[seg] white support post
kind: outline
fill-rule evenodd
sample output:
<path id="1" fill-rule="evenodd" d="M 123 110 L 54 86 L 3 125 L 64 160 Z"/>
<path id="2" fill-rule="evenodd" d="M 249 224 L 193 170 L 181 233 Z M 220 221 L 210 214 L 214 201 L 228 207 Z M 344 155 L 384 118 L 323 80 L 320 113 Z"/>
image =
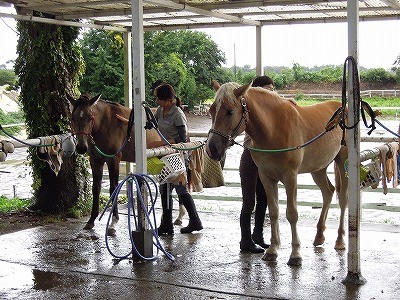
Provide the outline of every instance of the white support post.
<path id="1" fill-rule="evenodd" d="M 260 76 L 263 75 L 262 56 L 262 26 L 256 26 L 256 76 Z"/>
<path id="2" fill-rule="evenodd" d="M 144 46 L 143 13 L 143 0 L 131 0 L 132 16 L 133 60 L 133 72 L 132 76 L 133 84 L 133 99 L 135 139 L 136 172 L 144 174 L 147 174 L 146 142 L 146 138 L 144 126 L 145 124 L 145 113 L 142 104 L 145 99 L 145 87 L 144 64 Z M 146 219 L 145 214 L 140 205 L 137 205 L 138 215 L 138 230 L 132 233 L 139 252 L 142 256 L 149 257 L 153 254 L 152 234 L 149 229 L 149 225 Z M 148 196 L 143 188 L 142 190 L 143 200 L 145 205 L 148 206 Z"/>
<path id="3" fill-rule="evenodd" d="M 131 30 L 127 30 L 129 31 L 123 33 L 124 43 L 124 100 L 125 106 L 129 107 L 129 108 L 133 109 L 132 88 L 132 37 Z M 133 172 L 133 163 L 126 162 L 126 174 Z"/>
<path id="4" fill-rule="evenodd" d="M 347 143 L 349 151 L 348 163 L 349 185 L 348 228 L 349 241 L 348 248 L 348 272 L 347 276 L 343 281 L 344 284 L 353 284 L 362 285 L 367 281 L 361 276 L 360 253 L 360 229 L 361 207 L 360 178 L 359 174 L 360 162 L 360 127 L 358 123 L 353 129 L 348 130 L 348 139 Z M 349 61 L 348 68 L 348 105 L 349 113 L 348 124 L 352 125 L 360 119 L 360 112 L 356 108 L 355 101 L 356 91 L 353 90 L 353 79 L 351 75 L 351 70 L 358 67 L 358 36 L 359 14 L 359 5 L 358 1 L 348 0 L 347 5 L 348 35 L 348 54 L 354 58 L 356 62 L 357 66 L 352 66 L 353 61 Z"/>

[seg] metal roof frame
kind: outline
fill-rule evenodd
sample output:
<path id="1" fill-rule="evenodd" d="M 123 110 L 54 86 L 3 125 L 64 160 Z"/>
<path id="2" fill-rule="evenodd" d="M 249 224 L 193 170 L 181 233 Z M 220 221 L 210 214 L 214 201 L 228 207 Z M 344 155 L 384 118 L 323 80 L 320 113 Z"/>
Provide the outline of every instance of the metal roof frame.
<path id="1" fill-rule="evenodd" d="M 345 22 L 347 18 L 347 0 L 341 0 L 213 0 L 183 0 L 179 1 L 165 0 L 143 0 L 143 27 L 145 31 L 154 30 L 191 29 L 211 27 L 258 26 L 281 24 L 321 23 L 334 22 Z M 131 0 L 28 0 L 0 0 L 0 4 L 12 4 L 20 9 L 19 15 L 31 16 L 33 10 L 49 15 L 60 21 L 67 21 L 79 19 L 85 19 L 87 24 L 115 27 L 131 27 L 132 9 Z M 359 21 L 372 20 L 388 20 L 400 19 L 400 0 L 363 0 L 359 2 Z"/>
<path id="2" fill-rule="evenodd" d="M 133 47 L 126 46 L 128 66 L 134 68 L 128 70 L 126 91 L 130 102 L 134 97 L 135 109 L 134 108 L 137 172 L 146 173 L 144 121 L 144 113 L 141 107 L 144 94 L 143 30 L 152 30 L 191 29 L 209 27 L 255 26 L 257 35 L 256 56 L 260 58 L 261 46 L 261 27 L 265 25 L 278 24 L 287 24 L 341 22 L 348 22 L 348 54 L 358 61 L 358 21 L 400 19 L 400 0 L 252 0 L 120 0 L 14 0 L 0 0 L 0 5 L 13 4 L 19 8 L 19 16 L 2 14 L 0 16 L 13 17 L 19 19 L 73 26 L 89 27 L 122 31 L 126 31 L 124 36 L 130 46 L 130 30 L 135 37 Z M 361 200 L 359 186 L 360 144 L 359 123 L 353 129 L 348 131 L 349 163 L 349 217 L 348 234 L 349 238 L 348 261 L 348 274 L 343 283 L 360 285 L 366 282 L 361 273 L 360 248 L 360 230 Z M 353 89 L 351 76 L 348 76 L 349 124 L 355 124 L 357 112 L 353 102 L 356 98 Z M 52 15 L 54 19 L 36 18 L 31 15 L 34 10 L 48 15 Z M 86 19 L 86 24 L 71 22 L 71 19 Z M 256 71 L 260 74 L 259 60 Z M 147 226 L 143 225 L 143 231 Z"/>

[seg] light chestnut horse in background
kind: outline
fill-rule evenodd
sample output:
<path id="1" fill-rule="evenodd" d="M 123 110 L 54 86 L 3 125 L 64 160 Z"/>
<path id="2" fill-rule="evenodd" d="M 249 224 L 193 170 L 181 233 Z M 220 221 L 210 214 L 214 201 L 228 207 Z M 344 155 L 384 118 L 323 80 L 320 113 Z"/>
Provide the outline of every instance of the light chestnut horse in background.
<path id="1" fill-rule="evenodd" d="M 92 229 L 94 226 L 94 222 L 99 213 L 99 197 L 101 190 L 104 163 L 108 168 L 110 183 L 110 187 L 109 191 L 111 196 L 118 184 L 120 161 L 135 162 L 135 137 L 133 126 L 130 133 L 130 139 L 125 141 L 127 134 L 128 124 L 125 120 L 129 120 L 131 109 L 114 102 L 100 100 L 100 95 L 91 98 L 85 95 L 81 95 L 77 100 L 68 95 L 66 96 L 72 105 L 71 122 L 72 131 L 76 136 L 77 143 L 76 150 L 78 154 L 89 154 L 90 163 L 93 179 L 92 191 L 93 197 L 93 201 L 91 215 L 84 228 L 85 229 Z M 146 142 L 148 147 L 151 142 L 161 139 L 155 129 L 146 130 Z M 115 235 L 115 225 L 119 218 L 117 205 L 114 208 L 112 222 L 108 230 L 108 235 Z"/>
<path id="2" fill-rule="evenodd" d="M 251 87 L 251 83 L 241 86 L 235 83 L 228 83 L 221 85 L 214 81 L 215 100 L 210 109 L 212 124 L 207 141 L 206 150 L 211 159 L 220 160 L 223 156 L 235 137 L 244 131 L 251 137 L 252 141 L 250 147 L 257 149 L 274 149 L 278 152 L 267 152 L 251 151 L 251 155 L 258 168 L 260 178 L 266 191 L 268 202 L 269 215 L 271 223 L 271 244 L 264 254 L 262 259 L 275 262 L 280 245 L 278 191 L 278 182 L 281 181 L 285 186 L 287 198 L 286 216 L 291 226 L 292 240 L 292 250 L 288 265 L 302 265 L 302 258 L 300 252 L 300 241 L 297 229 L 298 214 L 297 207 L 297 174 L 302 173 L 311 173 L 313 179 L 322 192 L 323 204 L 317 227 L 317 232 L 314 242 L 315 246 L 323 244 L 325 240 L 324 233 L 327 214 L 335 189 L 327 175 L 327 168 L 334 160 L 336 173 L 336 187 L 341 211 L 338 232 L 335 249 L 345 249 L 345 243 L 344 239 L 345 231 L 344 217 L 348 201 L 347 189 L 348 183 L 345 172 L 344 164 L 347 157 L 347 147 L 341 145 L 342 132 L 338 125 L 308 145 L 292 151 L 278 151 L 284 149 L 303 145 L 325 131 L 325 127 L 341 103 L 336 101 L 328 101 L 305 107 L 298 106 L 279 96 L 276 92 L 272 92 L 265 89 Z"/>

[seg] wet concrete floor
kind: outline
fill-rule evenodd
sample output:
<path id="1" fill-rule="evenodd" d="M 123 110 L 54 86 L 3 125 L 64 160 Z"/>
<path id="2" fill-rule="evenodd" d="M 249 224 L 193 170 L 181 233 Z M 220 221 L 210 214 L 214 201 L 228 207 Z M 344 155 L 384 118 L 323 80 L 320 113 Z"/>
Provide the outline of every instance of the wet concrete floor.
<path id="1" fill-rule="evenodd" d="M 241 253 L 239 249 L 240 236 L 238 214 L 227 212 L 201 211 L 200 215 L 205 229 L 199 233 L 181 235 L 176 225 L 174 237 L 161 237 L 161 244 L 176 257 L 173 263 L 160 252 L 156 260 L 148 262 L 127 259 L 119 261 L 113 258 L 108 251 L 105 242 L 105 218 L 98 222 L 92 231 L 82 231 L 86 218 L 47 225 L 0 236 L 0 299 L 400 299 L 400 229 L 394 225 L 383 225 L 363 224 L 361 238 L 361 274 L 368 281 L 363 285 L 346 285 L 341 282 L 347 277 L 347 251 L 334 251 L 337 223 L 332 221 L 327 224 L 326 243 L 321 247 L 314 247 L 315 221 L 305 219 L 299 221 L 299 230 L 302 246 L 303 266 L 291 267 L 286 264 L 290 254 L 290 229 L 287 222 L 281 217 L 281 238 L 282 246 L 276 262 L 266 262 L 261 259 L 262 254 Z M 128 232 L 126 226 L 126 216 L 122 216 L 118 226 L 117 236 L 109 238 L 109 246 L 113 253 L 122 255 L 130 251 Z M 269 238 L 269 226 L 266 225 L 264 236 Z"/>

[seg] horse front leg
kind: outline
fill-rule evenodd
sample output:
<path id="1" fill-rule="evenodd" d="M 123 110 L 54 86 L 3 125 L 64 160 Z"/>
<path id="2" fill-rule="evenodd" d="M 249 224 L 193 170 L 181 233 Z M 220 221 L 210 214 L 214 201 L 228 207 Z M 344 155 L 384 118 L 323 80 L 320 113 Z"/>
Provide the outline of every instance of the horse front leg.
<path id="1" fill-rule="evenodd" d="M 276 261 L 278 255 L 278 251 L 280 247 L 280 241 L 279 218 L 279 211 L 278 188 L 278 182 L 268 177 L 264 176 L 259 172 L 260 179 L 264 186 L 266 192 L 268 203 L 267 203 L 270 220 L 271 228 L 271 243 L 264 253 L 262 259 L 268 261 Z"/>
<path id="2" fill-rule="evenodd" d="M 300 245 L 301 247 L 300 240 L 298 235 L 297 226 L 298 217 L 297 204 L 297 176 L 292 176 L 290 179 L 284 182 L 285 187 L 287 196 L 287 200 L 286 217 L 290 224 L 291 228 L 292 240 L 291 245 L 292 243 L 292 251 L 289 260 L 287 264 L 293 266 L 302 266 L 302 258 L 300 252 Z"/>
<path id="3" fill-rule="evenodd" d="M 95 159 L 90 158 L 90 165 L 91 165 L 93 181 L 92 186 L 92 197 L 93 195 L 92 204 L 92 209 L 90 218 L 86 224 L 84 228 L 84 229 L 89 230 L 93 228 L 94 226 L 94 222 L 97 217 L 99 213 L 99 198 L 101 190 L 101 186 L 103 174 L 103 170 L 104 162 L 98 161 L 93 160 Z"/>
<path id="4" fill-rule="evenodd" d="M 322 195 L 323 199 L 323 203 L 321 212 L 319 220 L 317 224 L 317 232 L 313 244 L 315 246 L 322 245 L 325 241 L 324 232 L 326 228 L 326 222 L 328 211 L 329 210 L 333 195 L 335 189 L 327 177 L 326 168 L 318 171 L 311 174 L 316 185 L 320 188 Z"/>
<path id="5" fill-rule="evenodd" d="M 107 162 L 108 169 L 109 173 L 110 183 L 110 187 L 109 191 L 111 197 L 118 184 L 119 178 L 119 167 L 120 159 L 117 157 Z M 118 205 L 115 205 L 113 211 L 113 215 L 111 223 L 108 229 L 107 234 L 110 236 L 115 236 L 116 232 L 116 226 L 119 220 Z"/>

